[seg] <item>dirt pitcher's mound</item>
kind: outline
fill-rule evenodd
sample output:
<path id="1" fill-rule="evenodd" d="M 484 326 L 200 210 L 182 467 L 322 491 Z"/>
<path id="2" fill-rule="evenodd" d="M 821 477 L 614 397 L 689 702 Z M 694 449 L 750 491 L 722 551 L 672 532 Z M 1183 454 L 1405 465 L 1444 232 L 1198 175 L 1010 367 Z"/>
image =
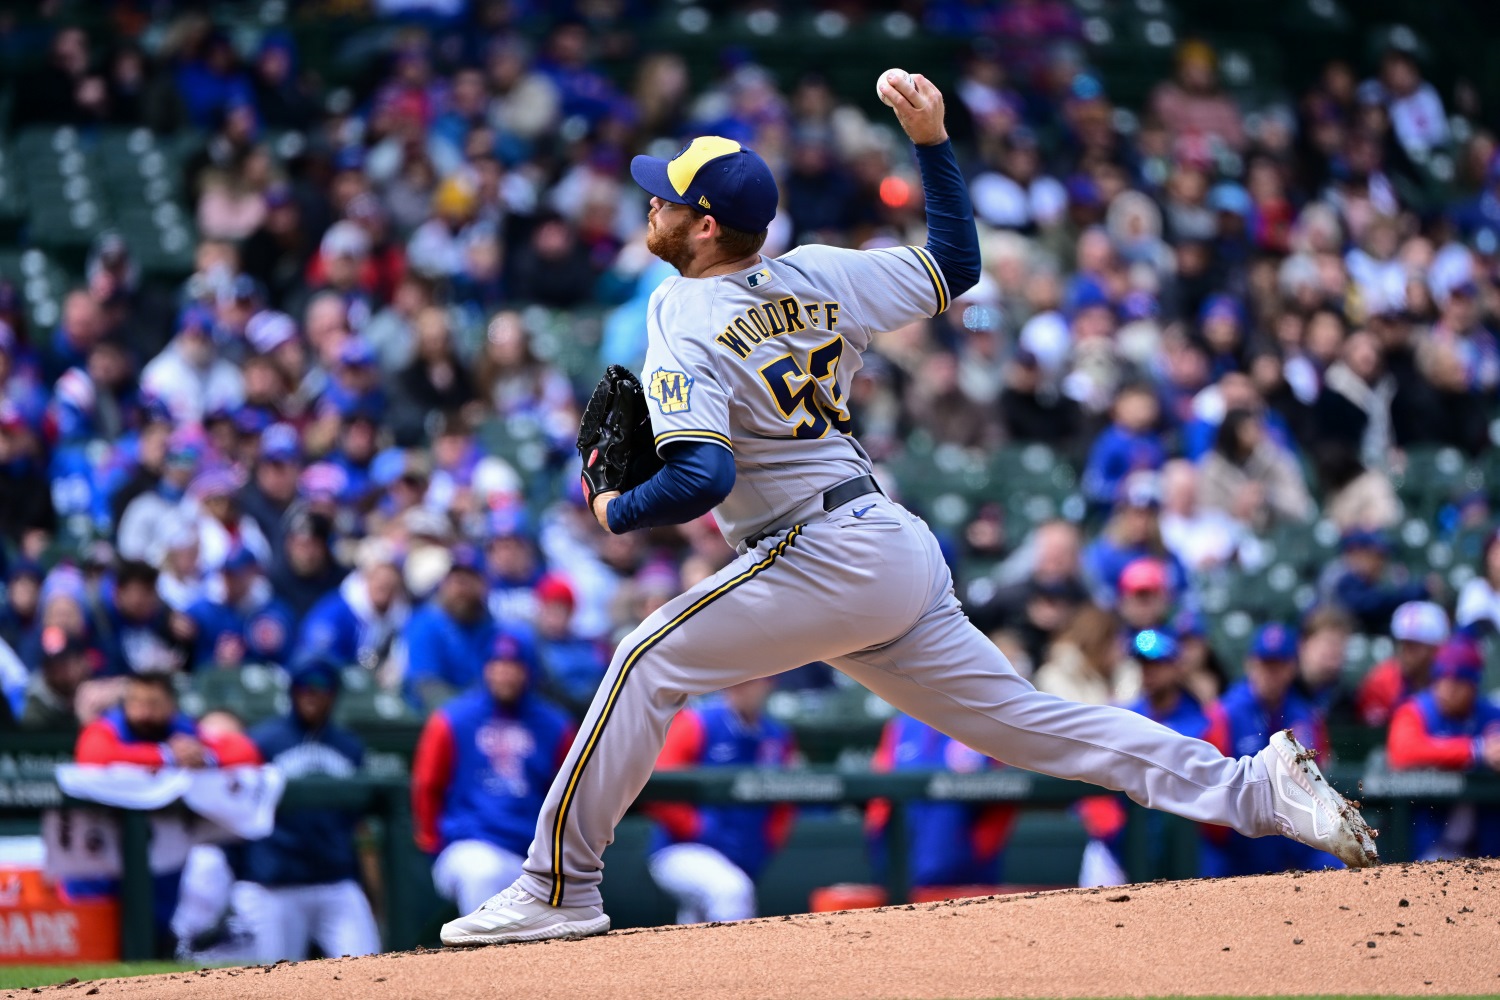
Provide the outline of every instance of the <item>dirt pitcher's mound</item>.
<path id="1" fill-rule="evenodd" d="M 1103 890 L 1080 890 L 762 920 L 733 924 L 627 931 L 585 941 L 412 953 L 81 984 L 71 989 L 105 998 L 336 1000 L 543 998 L 821 998 L 1064 997 L 1196 994 L 1486 994 L 1500 990 L 1500 862 L 1488 861 L 1397 865 L 1370 870 L 1155 884 Z"/>

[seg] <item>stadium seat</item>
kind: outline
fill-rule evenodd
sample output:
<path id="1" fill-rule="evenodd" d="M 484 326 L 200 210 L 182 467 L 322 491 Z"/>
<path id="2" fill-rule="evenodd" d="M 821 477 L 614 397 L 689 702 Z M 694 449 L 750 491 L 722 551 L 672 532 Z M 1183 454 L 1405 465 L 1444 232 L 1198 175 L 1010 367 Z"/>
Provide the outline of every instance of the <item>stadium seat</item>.
<path id="1" fill-rule="evenodd" d="M 779 915 L 805 912 L 811 892 L 817 887 L 839 883 L 870 883 L 876 881 L 867 855 L 863 818 L 859 810 L 845 809 L 830 812 L 805 807 L 799 812 L 785 847 L 770 862 L 757 880 L 759 910 L 762 915 Z"/>

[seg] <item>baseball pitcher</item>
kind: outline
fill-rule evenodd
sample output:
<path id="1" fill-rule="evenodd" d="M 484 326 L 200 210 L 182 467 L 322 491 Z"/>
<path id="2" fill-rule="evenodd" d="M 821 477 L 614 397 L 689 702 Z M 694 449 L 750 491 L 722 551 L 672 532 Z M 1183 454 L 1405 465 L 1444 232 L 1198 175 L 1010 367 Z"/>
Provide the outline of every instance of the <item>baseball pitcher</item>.
<path id="1" fill-rule="evenodd" d="M 849 386 L 872 336 L 938 314 L 978 279 L 980 260 L 972 208 L 945 130 L 943 95 L 924 77 L 890 70 L 877 86 L 916 148 L 929 227 L 926 245 L 864 251 L 806 245 L 772 260 L 759 252 L 779 199 L 773 175 L 758 154 L 727 138 L 700 136 L 669 160 L 638 155 L 631 174 L 651 197 L 647 247 L 681 273 L 654 292 L 649 305 L 647 356 L 640 380 L 606 377 L 580 431 L 586 497 L 601 525 L 614 533 L 693 519 L 711 510 L 739 558 L 652 615 L 622 642 L 543 807 L 520 879 L 475 911 L 443 926 L 444 944 L 467 945 L 589 936 L 609 928 L 601 903 L 602 856 L 617 824 L 649 776 L 672 719 L 690 697 L 818 660 L 827 661 L 900 709 L 986 755 L 1016 766 L 1122 791 L 1140 804 L 1259 837 L 1279 833 L 1335 853 L 1353 867 L 1377 862 L 1369 830 L 1288 733 L 1251 756 L 1227 759 L 1212 747 L 1123 709 L 1075 704 L 1036 691 L 964 617 L 937 542 L 922 521 L 882 494 L 865 451 L 850 433 Z M 635 466 L 628 449 L 646 424 L 661 467 L 640 483 L 621 471 Z"/>

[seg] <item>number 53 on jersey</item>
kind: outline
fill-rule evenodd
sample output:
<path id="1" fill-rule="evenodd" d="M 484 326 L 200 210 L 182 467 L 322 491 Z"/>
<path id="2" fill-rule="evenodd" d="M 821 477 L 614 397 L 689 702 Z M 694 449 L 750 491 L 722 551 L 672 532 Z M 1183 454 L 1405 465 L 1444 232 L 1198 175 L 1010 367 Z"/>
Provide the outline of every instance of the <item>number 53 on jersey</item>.
<path id="1" fill-rule="evenodd" d="M 843 403 L 843 394 L 838 384 L 837 367 L 842 357 L 845 342 L 843 336 L 836 336 L 831 340 L 807 353 L 805 364 L 799 361 L 795 353 L 787 353 L 758 368 L 778 409 L 789 422 L 795 421 L 792 437 L 803 439 L 824 437 L 831 428 L 842 434 L 851 434 L 852 420 Z"/>

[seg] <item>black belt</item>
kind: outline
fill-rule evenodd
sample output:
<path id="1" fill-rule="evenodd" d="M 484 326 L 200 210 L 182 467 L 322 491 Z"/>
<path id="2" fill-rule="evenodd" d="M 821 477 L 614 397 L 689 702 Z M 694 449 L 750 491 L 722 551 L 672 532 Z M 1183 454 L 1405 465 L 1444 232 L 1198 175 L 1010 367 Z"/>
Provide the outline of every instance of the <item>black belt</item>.
<path id="1" fill-rule="evenodd" d="M 863 475 L 840 483 L 823 493 L 823 510 L 830 512 L 853 500 L 872 492 L 877 493 L 882 492 L 873 476 Z"/>
<path id="2" fill-rule="evenodd" d="M 883 493 L 874 477 L 869 475 L 864 475 L 844 481 L 825 491 L 822 496 L 822 505 L 825 512 L 830 512 L 862 496 L 872 493 Z M 746 540 L 747 548 L 754 548 L 760 542 L 784 529 L 777 529 L 759 533 Z"/>

